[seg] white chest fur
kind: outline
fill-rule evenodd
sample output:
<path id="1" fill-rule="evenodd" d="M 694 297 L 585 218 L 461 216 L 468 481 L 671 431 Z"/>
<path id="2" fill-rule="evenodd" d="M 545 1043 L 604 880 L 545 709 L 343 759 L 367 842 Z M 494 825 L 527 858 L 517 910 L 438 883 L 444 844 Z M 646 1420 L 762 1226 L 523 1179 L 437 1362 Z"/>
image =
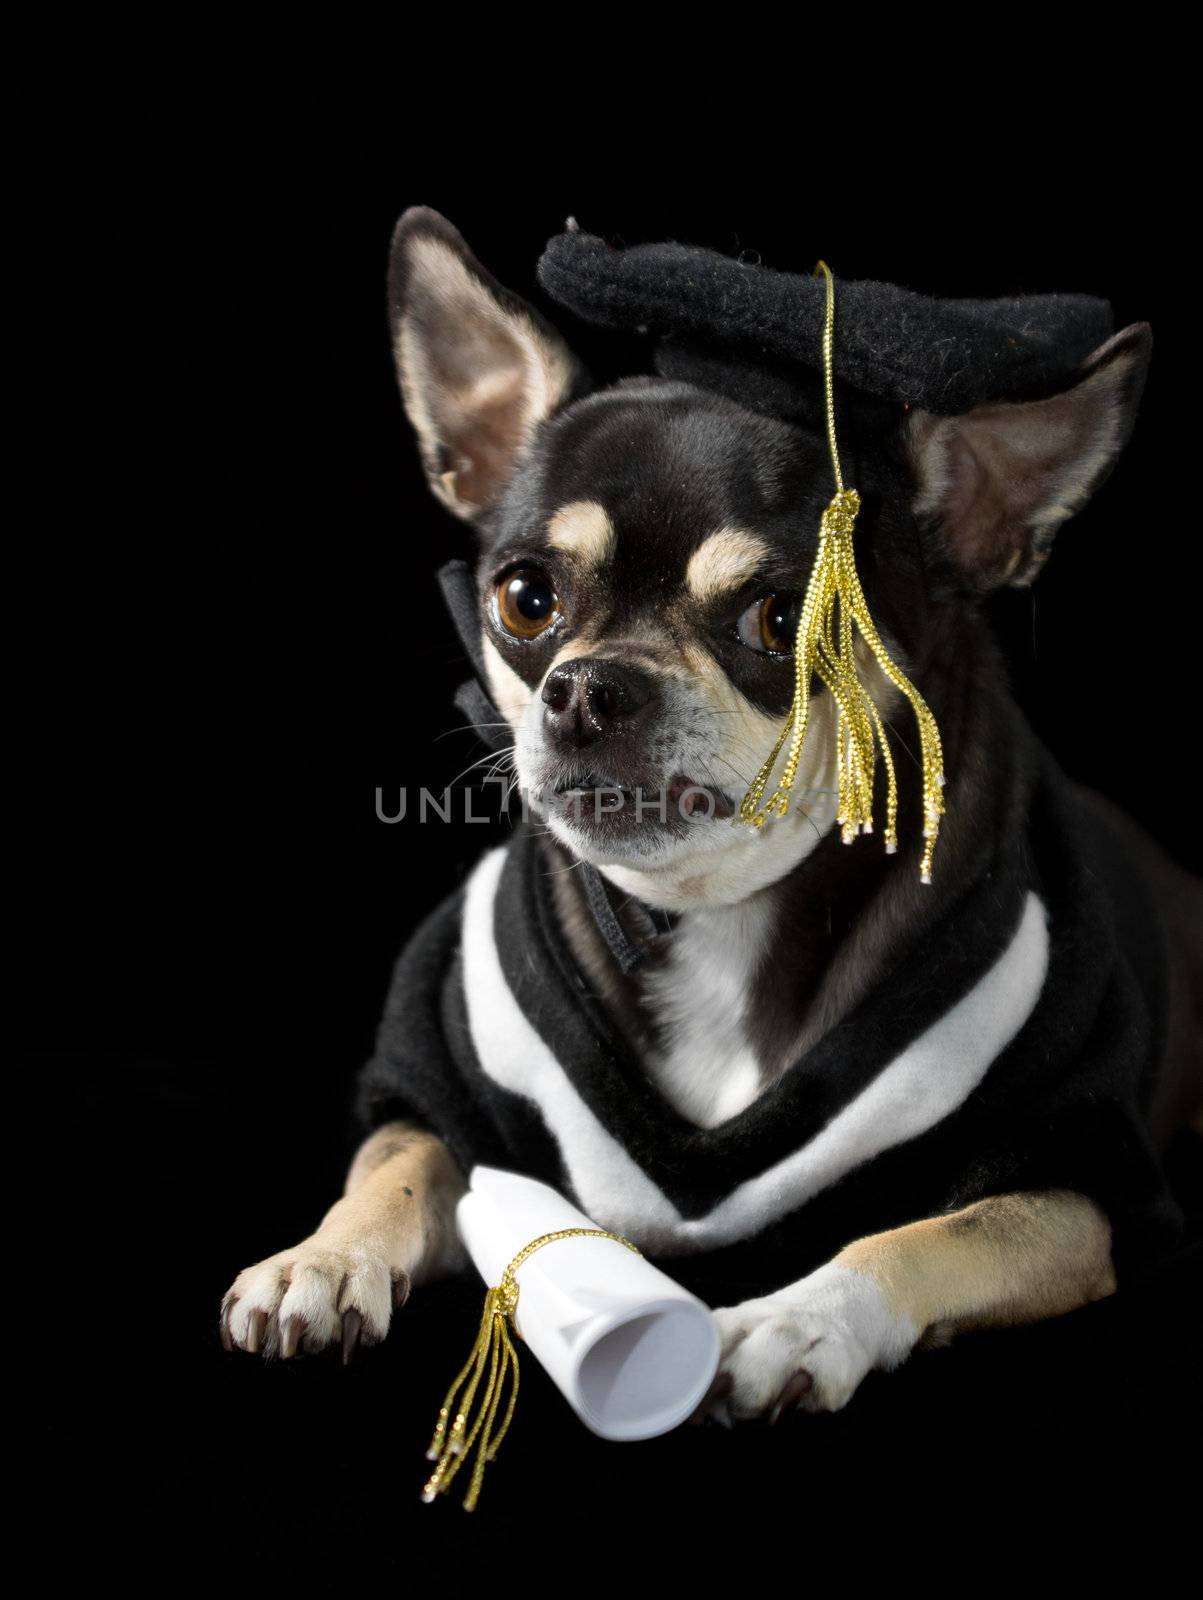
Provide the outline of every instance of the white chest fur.
<path id="1" fill-rule="evenodd" d="M 745 1009 L 753 977 L 765 950 L 771 927 L 769 908 L 757 897 L 738 905 L 692 910 L 681 918 L 671 938 L 664 964 L 646 976 L 643 999 L 666 1045 L 644 1064 L 662 1094 L 680 1114 L 699 1127 L 712 1128 L 741 1112 L 760 1092 L 760 1066 L 751 1048 L 744 1023 Z"/>

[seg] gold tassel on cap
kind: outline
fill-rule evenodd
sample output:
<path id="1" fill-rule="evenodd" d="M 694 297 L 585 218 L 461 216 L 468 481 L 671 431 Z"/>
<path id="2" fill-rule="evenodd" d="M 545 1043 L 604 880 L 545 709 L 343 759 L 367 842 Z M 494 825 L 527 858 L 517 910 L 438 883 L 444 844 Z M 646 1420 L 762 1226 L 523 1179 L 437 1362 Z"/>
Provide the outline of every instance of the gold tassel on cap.
<path id="1" fill-rule="evenodd" d="M 557 1240 L 575 1237 L 609 1237 L 639 1255 L 638 1247 L 618 1234 L 599 1229 L 570 1228 L 542 1235 L 524 1246 L 505 1269 L 500 1285 L 487 1291 L 481 1324 L 473 1349 L 443 1402 L 426 1457 L 437 1463 L 424 1488 L 422 1498 L 427 1504 L 448 1490 L 459 1468 L 476 1447 L 476 1455 L 463 1505 L 470 1512 L 477 1505 L 486 1464 L 494 1459 L 511 1422 L 518 1393 L 518 1357 L 510 1334 L 518 1304 L 517 1269 L 540 1247 Z M 496 1422 L 508 1378 L 509 1394 L 500 1428 Z M 487 1368 L 487 1374 L 474 1419 L 468 1422 Z"/>
<path id="2" fill-rule="evenodd" d="M 886 676 L 910 702 L 918 725 L 923 773 L 925 846 L 920 869 L 922 882 L 931 883 L 932 856 L 944 807 L 942 746 L 935 718 L 916 688 L 889 657 L 872 621 L 856 570 L 852 540 L 854 523 L 860 503 L 857 492 L 844 486 L 835 435 L 832 354 L 834 326 L 834 280 L 826 263 L 820 260 L 814 271 L 826 278 L 826 317 L 823 344 L 827 431 L 836 491 L 821 518 L 818 552 L 804 598 L 795 643 L 795 687 L 788 719 L 770 754 L 741 802 L 740 819 L 759 827 L 771 816 L 786 816 L 808 724 L 811 676 L 817 676 L 830 692 L 837 708 L 837 744 L 839 767 L 839 819 L 844 843 L 873 830 L 872 805 L 877 745 L 886 767 L 888 790 L 885 841 L 887 853 L 896 852 L 897 789 L 894 766 L 879 711 L 858 676 L 853 651 L 853 622 Z M 762 804 L 763 793 L 791 729 L 792 737 L 779 784 Z"/>

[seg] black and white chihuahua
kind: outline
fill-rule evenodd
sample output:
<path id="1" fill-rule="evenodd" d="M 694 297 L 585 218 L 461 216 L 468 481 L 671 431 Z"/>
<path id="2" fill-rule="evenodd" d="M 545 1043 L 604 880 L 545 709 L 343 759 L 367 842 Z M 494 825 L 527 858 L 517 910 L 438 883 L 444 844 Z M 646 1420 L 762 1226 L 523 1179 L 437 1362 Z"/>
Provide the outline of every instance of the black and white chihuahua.
<path id="1" fill-rule="evenodd" d="M 945 738 L 947 812 L 932 887 L 919 883 L 915 854 L 838 841 L 832 698 L 817 694 L 796 791 L 806 802 L 761 830 L 738 822 L 739 800 L 779 734 L 793 688 L 792 633 L 831 479 L 822 436 L 689 383 L 644 376 L 593 390 L 572 353 L 536 311 L 492 280 L 445 218 L 416 207 L 397 225 L 390 281 L 400 387 L 434 496 L 476 530 L 480 668 L 512 738 L 513 775 L 544 827 L 536 833 L 542 911 L 604 1027 L 638 1065 L 620 1100 L 650 1107 L 714 1177 L 714 1192 L 690 1204 L 668 1193 L 683 1167 L 669 1159 L 660 1188 L 629 1155 L 583 1077 L 573 1085 L 515 1011 L 492 943 L 470 919 L 495 916 L 501 861 L 478 873 L 464 909 L 462 979 L 473 1058 L 495 1095 L 533 1105 L 572 1189 L 595 1220 L 666 1254 L 741 1243 L 832 1192 L 854 1194 L 858 1167 L 885 1150 L 873 1192 L 892 1188 L 887 1206 L 840 1213 L 831 1257 L 783 1271 L 769 1292 L 717 1310 L 724 1355 L 707 1407 L 737 1419 L 843 1406 L 866 1373 L 960 1330 L 1059 1315 L 1116 1289 L 1113 1217 L 1101 1198 L 1067 1182 L 985 1182 L 960 1206 L 926 1181 L 953 1148 L 945 1133 L 989 1145 L 988 1083 L 1061 961 L 1057 917 L 1024 919 L 980 983 L 956 988 L 919 1042 L 891 1043 L 875 1077 L 841 1040 L 900 976 L 902 954 L 957 928 L 958 893 L 1015 821 L 1031 740 L 1009 697 L 975 597 L 1035 577 L 1057 529 L 1105 478 L 1129 435 L 1149 354 L 1149 328 L 1136 323 L 1105 342 L 1062 391 L 1040 400 L 984 404 L 953 418 L 908 408 L 890 434 L 847 435 L 845 469 L 866 505 L 856 538 L 877 625 L 937 713 Z M 339 1198 L 310 1238 L 241 1272 L 222 1302 L 225 1347 L 279 1356 L 380 1341 L 411 1286 L 462 1266 L 453 1213 L 465 1183 L 463 1152 L 434 1117 L 383 1118 L 358 1150 Z M 1164 1000 L 1144 1102 L 1151 1150 L 1187 1119 L 1198 1096 L 1199 889 L 1137 830 L 1097 803 L 1121 855 L 1139 866 L 1167 928 Z M 651 907 L 669 931 L 628 919 L 625 934 L 652 954 L 635 967 L 616 960 L 574 863 L 599 871 L 617 920 Z M 822 1056 L 826 1098 L 799 1149 L 782 1133 L 799 1067 Z M 895 690 L 866 657 L 864 677 L 887 722 L 899 706 Z M 722 1137 L 737 1128 L 731 1183 L 724 1186 Z M 895 997 L 866 1050 L 908 1006 Z"/>

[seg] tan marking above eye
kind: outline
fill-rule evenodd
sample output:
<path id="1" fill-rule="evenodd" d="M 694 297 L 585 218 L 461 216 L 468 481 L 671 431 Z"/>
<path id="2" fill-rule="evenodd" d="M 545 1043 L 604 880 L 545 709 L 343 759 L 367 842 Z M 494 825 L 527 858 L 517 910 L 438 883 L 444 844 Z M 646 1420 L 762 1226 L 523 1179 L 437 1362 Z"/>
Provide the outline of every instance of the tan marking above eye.
<path id="1" fill-rule="evenodd" d="M 767 545 L 757 536 L 742 529 L 724 528 L 709 536 L 691 556 L 686 571 L 686 587 L 699 601 L 711 601 L 735 589 L 752 577 L 764 563 L 769 553 Z"/>
<path id="2" fill-rule="evenodd" d="M 560 507 L 548 523 L 548 541 L 554 547 L 591 566 L 600 566 L 612 557 L 615 545 L 615 530 L 604 507 L 596 501 L 575 501 Z"/>

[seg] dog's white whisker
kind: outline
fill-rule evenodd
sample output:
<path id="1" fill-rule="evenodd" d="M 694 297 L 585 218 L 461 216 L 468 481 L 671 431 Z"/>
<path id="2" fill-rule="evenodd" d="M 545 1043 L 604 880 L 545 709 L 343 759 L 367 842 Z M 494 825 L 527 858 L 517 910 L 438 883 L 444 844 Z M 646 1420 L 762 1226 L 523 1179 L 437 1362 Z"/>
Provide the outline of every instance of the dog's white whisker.
<path id="1" fill-rule="evenodd" d="M 490 766 L 491 771 L 500 776 L 501 766 L 512 759 L 512 752 L 508 751 L 498 753 L 490 751 L 470 764 L 448 782 L 447 787 L 451 787 L 458 783 L 470 773 L 484 766 Z"/>

